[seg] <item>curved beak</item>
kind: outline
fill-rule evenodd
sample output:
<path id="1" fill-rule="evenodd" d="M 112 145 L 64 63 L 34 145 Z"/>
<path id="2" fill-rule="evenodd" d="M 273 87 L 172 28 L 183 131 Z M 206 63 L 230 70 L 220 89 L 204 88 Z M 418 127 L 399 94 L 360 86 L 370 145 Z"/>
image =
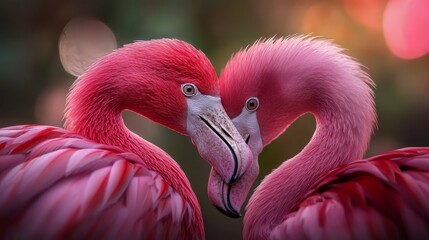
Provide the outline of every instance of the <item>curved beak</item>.
<path id="1" fill-rule="evenodd" d="M 208 192 L 209 198 L 211 202 L 219 211 L 228 216 L 233 218 L 237 218 L 241 217 L 241 208 L 246 199 L 254 181 L 255 181 L 259 173 L 259 169 L 258 162 L 254 161 L 252 165 L 246 173 L 238 180 L 232 184 L 229 184 L 223 181 L 221 176 L 212 168 L 208 184 Z"/>
<path id="2" fill-rule="evenodd" d="M 201 94 L 199 94 L 187 99 L 188 106 L 187 129 L 188 133 L 202 158 L 208 161 L 213 168 L 226 183 L 231 184 L 241 177 L 249 167 L 253 161 L 253 155 L 248 146 L 227 115 L 221 103 L 220 98 Z"/>
<path id="3" fill-rule="evenodd" d="M 249 113 L 244 107 L 241 114 L 232 120 L 234 124 L 243 137 L 244 141 L 250 148 L 253 153 L 254 158 L 249 168 L 240 179 L 231 184 L 223 181 L 221 176 L 212 167 L 212 169 L 208 184 L 208 189 L 209 199 L 216 208 L 223 213 L 228 216 L 236 218 L 241 216 L 240 210 L 247 197 L 250 190 L 259 173 L 258 155 L 263 150 L 263 144 L 257 119 L 255 112 Z"/>

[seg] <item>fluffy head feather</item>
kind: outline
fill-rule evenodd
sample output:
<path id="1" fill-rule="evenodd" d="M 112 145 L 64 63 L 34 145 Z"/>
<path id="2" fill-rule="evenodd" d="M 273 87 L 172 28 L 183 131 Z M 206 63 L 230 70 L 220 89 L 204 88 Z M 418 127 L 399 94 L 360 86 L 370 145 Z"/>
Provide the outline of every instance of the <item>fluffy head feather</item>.
<path id="1" fill-rule="evenodd" d="M 216 72 L 205 55 L 191 45 L 182 41 L 171 39 L 162 39 L 153 41 L 140 41 L 127 45 L 100 59 L 91 66 L 74 84 L 68 97 L 65 118 L 65 126 L 70 130 L 81 133 L 83 127 L 89 122 L 93 122 L 101 118 L 92 118 L 104 112 L 113 112 L 117 115 L 125 109 L 141 113 L 152 120 L 179 132 L 183 133 L 186 126 L 186 103 L 180 88 L 181 83 L 192 83 L 196 85 L 201 93 L 208 95 L 219 96 L 219 90 Z M 91 137 L 93 133 L 83 135 Z M 86 103 L 95 103 L 90 106 Z"/>
<path id="2" fill-rule="evenodd" d="M 374 107 L 372 88 L 375 84 L 362 69 L 361 65 L 345 54 L 342 49 L 330 41 L 304 36 L 296 36 L 288 38 L 270 39 L 257 41 L 251 46 L 235 54 L 227 64 L 220 77 L 220 83 L 222 102 L 229 116 L 233 118 L 240 114 L 247 99 L 254 96 L 259 97 L 260 105 L 258 112 L 258 119 L 263 137 L 264 145 L 269 143 L 285 130 L 285 119 L 289 124 L 305 112 L 316 112 L 321 108 L 327 107 L 332 108 L 347 104 L 347 110 L 362 111 L 358 116 L 370 120 L 360 122 L 368 122 L 364 132 L 371 133 L 376 117 Z M 288 109 L 287 114 L 279 109 Z"/>

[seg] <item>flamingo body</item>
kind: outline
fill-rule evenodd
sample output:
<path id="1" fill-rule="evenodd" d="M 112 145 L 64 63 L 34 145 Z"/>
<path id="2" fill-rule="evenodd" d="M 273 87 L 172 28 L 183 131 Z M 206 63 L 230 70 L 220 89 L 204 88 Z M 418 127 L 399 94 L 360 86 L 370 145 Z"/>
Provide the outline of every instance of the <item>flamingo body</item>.
<path id="1" fill-rule="evenodd" d="M 50 239 L 119 239 L 201 239 L 204 235 L 199 206 L 187 201 L 158 173 L 148 169 L 142 159 L 133 153 L 125 152 L 117 147 L 97 143 L 63 129 L 48 126 L 24 125 L 0 129 L 0 187 L 3 191 L 0 195 L 0 237 L 8 239 L 45 238 Z M 186 187 L 191 190 L 189 182 Z"/>
<path id="2" fill-rule="evenodd" d="M 47 126 L 17 126 L 0 129 L 0 238 L 29 239 L 204 239 L 203 221 L 199 204 L 186 176 L 180 167 L 166 152 L 128 130 L 123 121 L 121 113 L 125 110 L 130 110 L 178 132 L 189 136 L 203 158 L 222 174 L 225 182 L 231 182 L 243 175 L 252 159 L 252 154 L 222 107 L 219 95 L 218 79 L 212 65 L 202 52 L 185 42 L 172 39 L 140 41 L 125 46 L 99 59 L 75 81 L 68 96 L 65 114 L 65 130 Z M 221 199 L 229 198 L 228 194 L 210 194 L 208 198 Z M 224 208 L 224 204 L 216 207 Z"/>
<path id="3" fill-rule="evenodd" d="M 426 147 L 400 149 L 367 159 L 362 160 L 376 123 L 375 105 L 372 87 L 374 83 L 355 60 L 345 54 L 342 49 L 329 41 L 311 37 L 296 36 L 288 38 L 262 40 L 235 54 L 226 66 L 220 77 L 222 102 L 237 128 L 246 139 L 256 159 L 262 149 L 284 132 L 298 117 L 310 112 L 315 118 L 317 127 L 309 143 L 295 156 L 283 163 L 266 176 L 249 199 L 244 218 L 243 234 L 246 239 L 428 239 L 429 233 L 429 151 Z M 231 185 L 220 184 L 233 194 L 235 208 L 239 209 L 258 173 L 258 162 L 254 161 L 250 170 L 237 182 Z M 213 169 L 210 181 L 218 184 L 220 178 Z"/>
<path id="4" fill-rule="evenodd" d="M 275 226 L 271 234 L 271 239 L 423 239 L 429 239 L 429 192 L 429 148 L 417 147 L 394 150 L 368 159 L 357 161 L 338 167 L 319 179 L 303 199 L 287 214 L 279 225 Z"/>

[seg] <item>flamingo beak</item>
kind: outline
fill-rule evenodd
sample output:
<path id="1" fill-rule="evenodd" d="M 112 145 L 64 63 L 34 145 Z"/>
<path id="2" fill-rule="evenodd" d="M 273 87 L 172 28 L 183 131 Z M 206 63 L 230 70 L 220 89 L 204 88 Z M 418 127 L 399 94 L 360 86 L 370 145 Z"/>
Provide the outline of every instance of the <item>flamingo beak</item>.
<path id="1" fill-rule="evenodd" d="M 249 147 L 245 142 L 240 134 L 236 129 L 226 113 L 222 105 L 219 97 L 215 97 L 199 93 L 196 95 L 187 99 L 188 108 L 187 127 L 187 131 L 198 151 L 201 157 L 208 161 L 210 164 L 223 180 L 222 181 L 230 184 L 236 181 L 245 173 L 253 161 L 253 155 Z"/>
<path id="2" fill-rule="evenodd" d="M 232 122 L 241 134 L 245 142 L 250 148 L 253 153 L 254 159 L 249 168 L 240 179 L 233 183 L 229 183 L 222 181 L 222 177 L 212 168 L 208 184 L 208 190 L 209 198 L 214 206 L 220 211 L 226 215 L 235 218 L 241 217 L 240 210 L 251 188 L 259 173 L 258 155 L 259 155 L 263 148 L 263 142 L 261 137 L 259 125 L 256 113 L 254 112 L 250 112 L 243 108 L 242 113 L 233 119 Z"/>
<path id="3" fill-rule="evenodd" d="M 221 212 L 228 216 L 233 218 L 237 218 L 241 217 L 240 211 L 247 196 L 251 188 L 253 183 L 256 179 L 259 173 L 259 168 L 257 160 L 256 160 L 245 174 L 238 180 L 232 184 L 229 184 L 223 181 L 221 176 L 212 168 L 208 184 L 208 190 L 209 198 L 212 204 Z"/>

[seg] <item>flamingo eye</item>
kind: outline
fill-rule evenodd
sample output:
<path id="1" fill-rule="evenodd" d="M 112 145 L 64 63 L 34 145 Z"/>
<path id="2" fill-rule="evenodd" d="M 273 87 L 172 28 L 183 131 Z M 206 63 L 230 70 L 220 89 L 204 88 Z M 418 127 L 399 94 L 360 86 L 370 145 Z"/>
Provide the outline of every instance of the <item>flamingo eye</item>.
<path id="1" fill-rule="evenodd" d="M 182 84 L 181 89 L 183 94 L 188 97 L 195 95 L 197 92 L 197 88 L 194 84 L 188 83 L 184 84 Z"/>
<path id="2" fill-rule="evenodd" d="M 256 111 L 258 109 L 259 105 L 259 101 L 257 97 L 252 97 L 248 99 L 245 104 L 247 110 L 250 111 Z"/>

